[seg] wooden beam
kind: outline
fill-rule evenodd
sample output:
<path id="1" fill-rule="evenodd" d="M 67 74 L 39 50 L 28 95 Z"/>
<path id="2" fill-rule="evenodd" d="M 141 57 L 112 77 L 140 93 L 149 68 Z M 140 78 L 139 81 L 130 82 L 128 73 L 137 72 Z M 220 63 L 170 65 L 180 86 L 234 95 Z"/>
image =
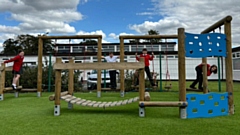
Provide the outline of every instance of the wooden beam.
<path id="1" fill-rule="evenodd" d="M 118 37 L 121 39 L 177 39 L 178 37 L 178 35 L 122 35 Z"/>
<path id="2" fill-rule="evenodd" d="M 124 82 L 125 84 L 124 70 L 125 69 L 121 70 L 120 71 L 120 89 L 121 93 L 124 93 L 125 89 L 125 85 Z M 122 38 L 120 38 L 120 62 L 124 62 L 124 39 Z"/>
<path id="3" fill-rule="evenodd" d="M 99 70 L 108 69 L 116 69 L 120 70 L 131 69 L 138 69 L 143 68 L 145 67 L 144 62 L 128 62 L 112 63 L 107 63 L 97 62 L 95 63 L 56 63 L 53 65 L 53 69 L 60 70 L 69 69 L 73 69 L 75 70 L 80 69 L 84 70 L 93 69 Z M 100 77 L 101 79 L 101 76 Z"/>
<path id="4" fill-rule="evenodd" d="M 178 31 L 178 36 L 179 34 L 178 41 L 178 65 L 179 81 L 179 101 L 186 101 L 186 76 L 185 59 L 185 36 L 184 32 L 185 32 L 184 28 L 179 28 Z"/>
<path id="5" fill-rule="evenodd" d="M 227 57 L 225 59 L 225 64 L 226 70 L 225 68 L 226 74 L 226 90 L 229 94 L 228 97 L 229 113 L 230 115 L 234 114 L 234 110 L 233 93 L 233 75 L 232 58 L 232 44 L 231 23 L 229 22 L 225 22 L 224 27 L 224 32 L 226 35 L 226 43 Z"/>
<path id="6" fill-rule="evenodd" d="M 5 67 L 5 71 L 12 71 L 12 68 L 14 67 L 10 66 L 9 67 Z"/>
<path id="7" fill-rule="evenodd" d="M 102 35 L 73 35 L 71 36 L 40 36 L 37 38 L 42 39 L 93 39 L 102 38 Z"/>
<path id="8" fill-rule="evenodd" d="M 60 105 L 60 100 L 61 96 L 60 92 L 61 94 L 61 82 L 62 84 L 61 75 L 61 70 L 56 70 L 55 73 L 55 105 Z M 61 63 L 62 62 L 61 58 L 56 58 L 56 63 Z"/>
<path id="9" fill-rule="evenodd" d="M 183 28 L 178 28 L 178 67 L 179 83 L 179 101 L 181 102 L 185 102 L 186 100 L 186 76 L 185 59 L 185 29 Z M 183 112 L 186 112 L 185 106 L 178 106 L 179 108 L 179 117 L 181 118 L 185 117 Z"/>
<path id="10" fill-rule="evenodd" d="M 0 94 L 3 94 L 5 86 L 5 64 L 3 63 L 1 63 L 1 67 L 3 67 L 3 70 L 1 71 L 0 78 Z"/>
<path id="11" fill-rule="evenodd" d="M 232 21 L 232 16 L 227 16 L 217 22 L 206 29 L 201 32 L 201 34 L 208 33 L 216 29 L 217 28 L 218 28 L 223 25 L 224 25 L 225 22 L 229 22 L 228 23 Z"/>
<path id="12" fill-rule="evenodd" d="M 165 101 L 167 102 L 163 101 L 158 101 L 152 102 L 146 101 L 144 102 L 139 102 L 139 106 L 142 107 L 187 107 L 188 103 L 187 102 L 179 101 Z"/>
<path id="13" fill-rule="evenodd" d="M 37 91 L 40 92 L 42 91 L 42 63 L 43 49 L 43 40 L 40 38 L 39 37 L 38 44 L 38 69 L 37 84 Z"/>
<path id="14" fill-rule="evenodd" d="M 37 92 L 37 89 L 29 89 L 23 88 L 25 89 L 21 89 L 21 92 Z"/>
<path id="15" fill-rule="evenodd" d="M 207 64 L 206 66 L 207 62 L 207 58 L 202 58 L 202 63 L 206 63 L 202 66 L 203 78 L 202 77 L 203 81 L 203 92 L 204 94 L 208 93 L 208 86 L 207 88 L 208 84 L 208 82 L 207 78 L 208 80 L 207 75 Z"/>
<path id="16" fill-rule="evenodd" d="M 97 76 L 97 95 L 98 97 L 102 96 L 100 95 L 101 89 L 101 79 L 102 81 L 101 74 L 101 69 L 98 69 Z M 98 40 L 98 53 L 97 54 L 98 58 L 98 62 L 101 63 L 102 63 L 101 58 L 102 60 L 101 56 L 102 58 L 102 37 L 99 37 Z"/>
<path id="17" fill-rule="evenodd" d="M 68 83 L 68 92 L 71 96 L 73 94 L 74 88 L 74 70 L 73 69 L 69 69 L 69 71 L 68 78 L 69 76 Z M 75 60 L 71 59 L 69 61 L 70 64 L 74 63 L 74 61 Z"/>
<path id="18" fill-rule="evenodd" d="M 5 86 L 4 91 L 10 91 L 14 90 L 12 87 L 6 87 Z M 22 88 L 22 86 L 17 86 L 17 89 L 16 90 L 21 90 Z"/>
<path id="19" fill-rule="evenodd" d="M 3 71 L 4 70 L 4 66 L 1 66 L 0 69 L 0 71 Z M 2 64 L 4 64 L 3 62 Z"/>
<path id="20" fill-rule="evenodd" d="M 145 70 L 144 69 L 140 69 L 139 72 L 139 99 L 140 101 L 144 101 L 145 91 L 145 76 L 144 78 L 145 74 Z M 144 62 L 145 61 L 143 57 L 141 57 L 140 60 L 140 62 Z"/>

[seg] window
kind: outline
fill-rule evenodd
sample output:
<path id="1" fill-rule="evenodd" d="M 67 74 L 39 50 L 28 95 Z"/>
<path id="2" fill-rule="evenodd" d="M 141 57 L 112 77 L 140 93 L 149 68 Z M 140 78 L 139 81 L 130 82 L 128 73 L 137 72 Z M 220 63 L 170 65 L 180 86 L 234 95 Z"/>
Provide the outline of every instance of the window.
<path id="1" fill-rule="evenodd" d="M 235 52 L 234 54 L 233 52 L 232 57 L 235 58 L 236 56 Z"/>
<path id="2" fill-rule="evenodd" d="M 162 45 L 161 46 L 161 51 L 174 51 L 174 45 L 172 44 L 167 44 L 169 45 L 164 44 Z"/>
<path id="3" fill-rule="evenodd" d="M 129 45 L 124 45 L 124 51 L 129 51 Z M 120 46 L 117 46 L 117 52 L 120 52 Z M 132 51 L 133 51 L 133 50 L 132 49 Z"/>
<path id="4" fill-rule="evenodd" d="M 9 58 L 2 58 L 2 60 L 9 60 Z"/>
<path id="5" fill-rule="evenodd" d="M 238 53 L 237 52 L 236 57 L 240 57 L 240 53 Z"/>
<path id="6" fill-rule="evenodd" d="M 235 58 L 237 59 L 233 59 L 233 70 L 240 70 L 240 58 Z"/>
<path id="7" fill-rule="evenodd" d="M 75 61 L 75 63 L 82 63 L 82 61 Z"/>
<path id="8" fill-rule="evenodd" d="M 142 52 L 143 48 L 145 48 L 144 45 L 131 45 L 131 51 L 134 52 Z"/>
<path id="9" fill-rule="evenodd" d="M 72 53 L 80 53 L 84 52 L 85 48 L 84 46 L 75 46 L 73 47 L 72 48 Z"/>
<path id="10" fill-rule="evenodd" d="M 174 58 L 174 56 L 170 55 L 172 56 L 167 56 L 167 58 Z"/>
<path id="11" fill-rule="evenodd" d="M 58 53 L 70 53 L 70 46 L 58 46 Z"/>
<path id="12" fill-rule="evenodd" d="M 163 54 L 162 56 L 161 54 L 161 58 L 164 58 Z M 159 58 L 159 55 L 157 55 L 156 58 Z"/>

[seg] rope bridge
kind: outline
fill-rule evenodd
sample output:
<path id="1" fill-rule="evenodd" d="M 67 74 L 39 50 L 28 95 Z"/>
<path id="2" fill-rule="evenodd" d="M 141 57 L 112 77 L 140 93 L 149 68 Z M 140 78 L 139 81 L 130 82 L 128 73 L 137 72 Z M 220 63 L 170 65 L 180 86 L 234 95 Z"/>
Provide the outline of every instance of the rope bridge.
<path id="1" fill-rule="evenodd" d="M 79 98 L 72 95 L 71 95 L 66 91 L 67 92 L 62 92 L 61 95 L 60 99 L 72 104 L 76 104 L 76 105 L 92 107 L 97 107 L 101 108 L 102 107 L 104 108 L 109 107 L 120 106 L 129 104 L 139 101 L 139 97 L 136 97 L 128 99 L 117 101 L 107 101 L 109 102 L 103 101 L 95 101 Z M 150 96 L 149 92 L 145 92 L 145 101 L 150 101 Z M 54 101 L 55 99 L 55 95 L 51 95 L 49 98 L 50 101 Z"/>

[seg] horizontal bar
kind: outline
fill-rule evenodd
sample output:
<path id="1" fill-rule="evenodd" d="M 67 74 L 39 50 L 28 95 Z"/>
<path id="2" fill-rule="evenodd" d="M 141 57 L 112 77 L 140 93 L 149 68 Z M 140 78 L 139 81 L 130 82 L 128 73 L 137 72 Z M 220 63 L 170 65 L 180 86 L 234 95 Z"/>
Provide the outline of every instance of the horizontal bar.
<path id="1" fill-rule="evenodd" d="M 20 93 L 21 92 L 37 92 L 37 89 L 33 89 L 35 88 L 31 89 L 21 89 Z"/>
<path id="2" fill-rule="evenodd" d="M 4 91 L 8 91 L 15 90 L 11 87 L 6 87 L 5 86 Z M 17 86 L 16 90 L 22 89 L 22 86 Z"/>
<path id="3" fill-rule="evenodd" d="M 0 71 L 4 70 L 4 66 L 1 66 L 0 69 Z"/>
<path id="4" fill-rule="evenodd" d="M 153 102 L 151 102 L 145 101 L 147 102 L 141 101 L 139 103 L 140 108 L 141 107 L 185 107 L 189 104 L 187 102 L 179 101 L 172 101 L 166 102 L 168 101 L 164 102 L 166 101 L 162 102 L 157 101 Z"/>
<path id="5" fill-rule="evenodd" d="M 217 22 L 206 29 L 201 32 L 201 34 L 208 33 L 216 29 L 217 28 L 218 28 L 223 25 L 224 25 L 225 22 L 231 22 L 232 20 L 232 16 L 227 16 Z"/>
<path id="6" fill-rule="evenodd" d="M 8 67 L 5 67 L 5 71 L 12 71 L 13 66 L 12 68 L 12 66 Z"/>
<path id="7" fill-rule="evenodd" d="M 123 35 L 119 36 L 119 39 L 123 38 L 124 39 L 177 39 L 178 37 L 178 35 Z"/>
<path id="8" fill-rule="evenodd" d="M 98 70 L 109 69 L 116 69 L 120 70 L 129 69 L 140 69 L 145 67 L 145 66 L 144 62 L 125 62 L 111 63 L 107 63 L 97 62 L 95 63 L 56 63 L 53 65 L 53 69 L 60 70 L 68 69 L 72 69 L 76 70 L 78 69 L 87 70 L 94 69 Z"/>
<path id="9" fill-rule="evenodd" d="M 73 35 L 71 36 L 40 36 L 37 38 L 46 39 L 91 39 L 102 38 L 102 35 Z"/>

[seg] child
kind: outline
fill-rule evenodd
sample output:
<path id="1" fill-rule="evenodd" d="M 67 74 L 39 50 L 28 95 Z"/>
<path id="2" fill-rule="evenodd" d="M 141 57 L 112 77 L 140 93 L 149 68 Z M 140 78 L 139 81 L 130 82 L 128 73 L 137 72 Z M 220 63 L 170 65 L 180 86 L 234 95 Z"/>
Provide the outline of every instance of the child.
<path id="1" fill-rule="evenodd" d="M 114 69 L 110 69 L 109 71 L 110 79 L 111 89 L 116 89 L 117 85 L 116 80 L 116 70 Z M 112 51 L 111 53 L 110 51 L 109 56 L 104 57 L 103 55 L 102 58 L 103 58 L 108 62 L 117 62 L 117 58 L 119 58 L 119 56 L 114 56 Z"/>
<path id="2" fill-rule="evenodd" d="M 13 63 L 13 67 L 12 71 L 13 75 L 12 87 L 15 91 L 17 89 L 16 87 L 16 83 L 17 83 L 19 79 L 21 74 L 22 74 L 22 68 L 24 57 L 24 52 L 21 50 L 20 50 L 18 55 L 13 58 L 9 60 L 4 61 L 4 63 L 15 62 Z"/>
<path id="3" fill-rule="evenodd" d="M 150 71 L 149 67 L 150 63 L 149 65 L 149 60 L 151 60 L 152 61 L 154 57 L 154 55 L 153 51 L 151 57 L 148 53 L 147 55 L 147 50 L 145 47 L 142 51 L 142 53 L 139 58 L 137 55 L 137 52 L 135 55 L 137 60 L 139 61 L 140 57 L 144 57 L 145 59 L 145 71 L 147 75 L 152 86 L 155 87 L 156 86 L 153 81 Z M 136 85 L 139 85 L 139 79 L 137 79 L 137 81 Z"/>
<path id="4" fill-rule="evenodd" d="M 195 86 L 198 82 L 198 88 L 199 90 L 203 90 L 202 84 L 203 80 L 203 73 L 202 68 L 204 64 L 205 63 L 202 63 L 195 67 L 196 72 L 197 76 L 195 81 L 194 79 L 194 81 L 190 86 L 190 88 L 195 89 L 197 88 Z M 216 74 L 217 72 L 217 66 L 215 65 L 209 66 L 211 65 L 207 64 L 207 76 L 210 76 L 212 73 Z"/>

